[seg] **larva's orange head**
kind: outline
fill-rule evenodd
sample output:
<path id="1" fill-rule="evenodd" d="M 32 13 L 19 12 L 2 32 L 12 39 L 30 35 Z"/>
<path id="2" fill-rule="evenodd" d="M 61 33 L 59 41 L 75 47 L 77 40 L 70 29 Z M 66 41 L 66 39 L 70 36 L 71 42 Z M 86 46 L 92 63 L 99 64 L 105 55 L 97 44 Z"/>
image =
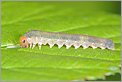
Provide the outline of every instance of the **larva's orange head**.
<path id="1" fill-rule="evenodd" d="M 29 44 L 27 40 L 27 37 L 25 36 L 21 36 L 19 42 L 20 42 L 20 46 L 23 46 L 21 47 L 27 48 Z"/>

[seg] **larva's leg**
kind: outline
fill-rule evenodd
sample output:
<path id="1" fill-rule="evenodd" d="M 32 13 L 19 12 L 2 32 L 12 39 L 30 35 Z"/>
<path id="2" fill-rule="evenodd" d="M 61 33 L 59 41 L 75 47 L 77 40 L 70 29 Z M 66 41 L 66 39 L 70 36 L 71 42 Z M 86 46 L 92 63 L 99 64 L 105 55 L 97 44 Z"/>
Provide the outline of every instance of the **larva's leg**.
<path id="1" fill-rule="evenodd" d="M 27 47 L 28 49 L 28 44 Z"/>
<path id="2" fill-rule="evenodd" d="M 59 49 L 64 45 L 64 41 L 62 40 L 57 40 L 56 44 L 57 44 Z"/>
<path id="3" fill-rule="evenodd" d="M 33 44 L 31 43 L 30 43 L 30 47 L 31 49 Z"/>
<path id="4" fill-rule="evenodd" d="M 46 45 L 47 44 L 47 40 L 49 39 L 44 38 L 41 40 L 43 45 Z"/>
<path id="5" fill-rule="evenodd" d="M 96 49 L 98 47 L 92 46 L 93 49 Z"/>
<path id="6" fill-rule="evenodd" d="M 32 47 L 32 49 L 37 45 L 35 44 L 33 44 Z"/>
<path id="7" fill-rule="evenodd" d="M 29 42 L 29 46 L 31 49 L 33 44 L 32 43 L 32 38 L 27 38 L 27 41 Z M 27 45 L 27 47 L 28 47 L 28 46 Z"/>
<path id="8" fill-rule="evenodd" d="M 76 50 L 77 48 L 78 50 L 79 46 L 74 46 Z"/>
<path id="9" fill-rule="evenodd" d="M 49 44 L 50 46 L 51 49 L 54 45 L 55 44 Z"/>
<path id="10" fill-rule="evenodd" d="M 73 45 L 75 48 L 76 49 L 80 47 L 81 46 L 80 43 L 79 44 L 76 40 L 75 43 Z"/>
<path id="11" fill-rule="evenodd" d="M 87 42 L 83 42 L 82 45 L 83 49 L 84 49 L 88 48 L 90 43 Z"/>
<path id="12" fill-rule="evenodd" d="M 100 47 L 101 49 L 105 49 L 105 45 L 102 43 L 101 42 Z"/>
<path id="13" fill-rule="evenodd" d="M 66 44 L 66 49 L 68 49 L 72 46 L 72 42 L 71 42 L 67 40 L 66 39 L 65 46 Z"/>
<path id="14" fill-rule="evenodd" d="M 87 46 L 83 46 L 83 49 L 89 48 Z"/>
<path id="15" fill-rule="evenodd" d="M 96 49 L 98 47 L 94 44 L 96 43 L 92 43 L 91 47 L 94 49 Z"/>
<path id="16" fill-rule="evenodd" d="M 53 47 L 55 43 L 54 44 L 54 40 L 48 39 L 47 43 L 49 44 L 50 48 L 52 48 Z"/>
<path id="17" fill-rule="evenodd" d="M 38 43 L 39 49 L 41 49 L 42 43 L 43 42 L 40 42 Z"/>
<path id="18" fill-rule="evenodd" d="M 59 50 L 63 45 L 64 44 L 59 44 L 58 46 Z"/>
<path id="19" fill-rule="evenodd" d="M 72 45 L 66 45 L 66 49 L 69 49 L 71 46 Z"/>
<path id="20" fill-rule="evenodd" d="M 39 46 L 39 49 L 41 49 L 41 45 L 37 45 Z"/>
<path id="21" fill-rule="evenodd" d="M 105 49 L 105 47 L 100 47 L 101 49 Z"/>

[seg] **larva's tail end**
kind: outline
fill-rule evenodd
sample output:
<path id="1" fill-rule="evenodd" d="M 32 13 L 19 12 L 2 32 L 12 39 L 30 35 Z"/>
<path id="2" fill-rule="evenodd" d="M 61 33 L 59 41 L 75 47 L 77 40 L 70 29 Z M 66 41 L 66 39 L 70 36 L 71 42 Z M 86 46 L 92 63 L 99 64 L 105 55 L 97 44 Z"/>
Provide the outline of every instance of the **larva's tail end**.
<path id="1" fill-rule="evenodd" d="M 111 47 L 113 48 L 109 48 L 107 49 L 114 50 L 115 50 L 115 47 Z"/>
<path id="2" fill-rule="evenodd" d="M 107 48 L 111 50 L 115 50 L 115 44 L 113 42 L 110 47 L 110 44 Z"/>
<path id="3" fill-rule="evenodd" d="M 115 44 L 113 42 L 112 47 L 111 51 L 112 50 L 115 50 Z"/>
<path id="4" fill-rule="evenodd" d="M 111 40 L 106 40 L 105 43 L 105 48 L 112 50 L 115 50 L 115 45 L 113 41 Z"/>
<path id="5" fill-rule="evenodd" d="M 19 40 L 19 43 L 21 47 L 26 48 L 27 48 L 29 44 L 27 40 L 27 37 L 25 36 L 21 36 Z"/>

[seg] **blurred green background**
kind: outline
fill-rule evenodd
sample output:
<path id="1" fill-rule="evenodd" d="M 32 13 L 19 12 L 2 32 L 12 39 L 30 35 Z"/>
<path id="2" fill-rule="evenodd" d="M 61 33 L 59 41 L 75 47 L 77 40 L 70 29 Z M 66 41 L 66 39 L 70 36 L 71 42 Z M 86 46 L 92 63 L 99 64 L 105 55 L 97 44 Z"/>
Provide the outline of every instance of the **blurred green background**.
<path id="1" fill-rule="evenodd" d="M 121 36 L 120 29 L 121 24 L 120 21 L 120 7 L 121 9 L 120 1 L 112 1 L 100 2 L 95 1 L 93 2 L 2 2 L 2 46 L 1 44 L 2 52 L 2 76 L 3 80 L 111 80 L 120 80 L 120 60 L 121 62 L 120 53 L 120 41 L 121 43 L 120 36 Z M 55 45 L 51 50 L 48 45 L 44 46 L 43 45 L 41 50 L 40 51 L 37 47 L 33 49 L 11 48 L 11 46 L 15 46 L 18 45 L 19 39 L 20 35 L 21 36 L 29 30 L 40 30 L 52 32 L 60 32 L 74 34 L 86 34 L 94 36 L 98 36 L 98 37 L 111 39 L 113 40 L 116 46 L 115 50 L 113 51 L 105 49 L 106 50 L 97 49 L 93 50 L 92 48 L 84 49 L 80 48 L 76 50 L 72 47 L 68 50 L 65 49 L 65 46 L 60 49 L 59 49 Z M 109 75 L 110 73 L 110 76 L 105 77 L 105 74 Z"/>

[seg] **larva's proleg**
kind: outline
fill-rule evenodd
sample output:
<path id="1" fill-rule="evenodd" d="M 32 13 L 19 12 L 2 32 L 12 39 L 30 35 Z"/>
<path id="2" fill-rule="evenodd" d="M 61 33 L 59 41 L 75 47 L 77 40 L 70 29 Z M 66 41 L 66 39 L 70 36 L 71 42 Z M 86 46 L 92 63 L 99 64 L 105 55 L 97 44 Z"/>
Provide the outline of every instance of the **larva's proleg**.
<path id="1" fill-rule="evenodd" d="M 81 46 L 80 42 L 75 41 L 73 45 L 75 48 L 76 49 L 80 47 Z"/>
<path id="2" fill-rule="evenodd" d="M 60 48 L 64 45 L 66 46 L 66 49 L 68 49 L 72 46 L 74 46 L 75 49 L 79 48 L 80 46 L 84 47 L 82 48 L 85 49 L 89 47 L 92 47 L 94 49 L 98 48 L 98 47 L 102 49 L 106 49 L 105 48 L 109 49 L 114 50 L 114 42 L 113 44 L 112 40 L 107 39 L 103 38 L 100 38 L 92 36 L 85 35 L 75 34 L 66 34 L 60 33 L 46 32 L 35 30 L 31 30 L 33 31 L 28 32 L 25 34 L 23 35 L 25 36 L 20 37 L 20 44 L 21 46 L 26 48 L 30 46 L 30 48 L 34 48 L 36 45 L 37 43 L 39 47 L 39 50 L 43 44 L 44 45 L 49 44 L 50 48 L 52 48 L 55 44 L 59 46 L 57 47 Z"/>

